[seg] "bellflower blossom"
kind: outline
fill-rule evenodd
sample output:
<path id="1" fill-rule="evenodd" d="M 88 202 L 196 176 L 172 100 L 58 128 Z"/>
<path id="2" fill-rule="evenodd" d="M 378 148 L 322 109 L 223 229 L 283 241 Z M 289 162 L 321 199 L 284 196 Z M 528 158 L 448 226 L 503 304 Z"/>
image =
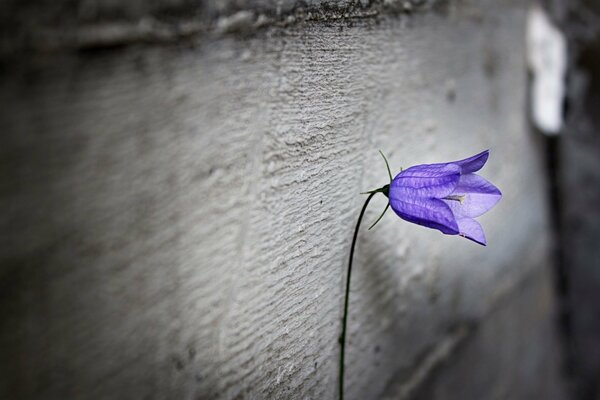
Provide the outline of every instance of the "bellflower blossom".
<path id="1" fill-rule="evenodd" d="M 444 163 L 416 165 L 401 172 L 393 178 L 387 160 L 381 151 L 380 152 L 386 164 L 390 183 L 380 188 L 363 193 L 369 194 L 359 215 L 352 240 L 348 265 L 341 334 L 339 338 L 340 348 L 340 360 L 339 399 L 344 400 L 344 387 L 345 343 L 349 300 L 350 282 L 354 252 L 360 226 L 369 202 L 378 193 L 382 193 L 388 197 L 389 201 L 383 212 L 369 229 L 376 225 L 390 207 L 404 220 L 440 231 L 449 235 L 460 235 L 482 245 L 486 246 L 486 239 L 480 224 L 474 219 L 488 211 L 501 199 L 502 195 L 499 189 L 475 173 L 484 166 L 489 156 L 488 150 L 462 160 Z"/>
<path id="2" fill-rule="evenodd" d="M 502 195 L 499 189 L 483 178 L 475 173 L 483 167 L 489 157 L 489 151 L 487 150 L 463 160 L 444 163 L 416 165 L 400 172 L 391 182 L 388 190 L 389 204 L 398 216 L 407 221 L 438 230 L 445 234 L 452 235 L 460 235 L 482 245 L 486 245 L 486 240 L 482 227 L 474 218 L 480 216 L 489 210 L 501 199 Z"/>

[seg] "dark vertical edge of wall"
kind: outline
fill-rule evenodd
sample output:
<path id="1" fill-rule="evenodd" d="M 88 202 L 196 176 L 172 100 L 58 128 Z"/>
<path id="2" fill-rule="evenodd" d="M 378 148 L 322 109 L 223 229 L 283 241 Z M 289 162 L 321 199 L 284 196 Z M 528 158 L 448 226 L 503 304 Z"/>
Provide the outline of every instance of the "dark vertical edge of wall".
<path id="1" fill-rule="evenodd" d="M 550 172 L 554 187 L 552 195 L 558 241 L 557 260 L 557 288 L 562 301 L 562 309 L 560 321 L 566 352 L 566 372 L 571 378 L 574 398 L 585 400 L 597 399 L 600 394 L 600 383 L 597 378 L 600 374 L 600 34 L 600 0 L 546 0 L 547 9 L 566 35 L 569 52 L 569 62 L 567 80 L 567 98 L 565 104 L 565 125 L 560 137 L 548 140 L 548 150 Z"/>

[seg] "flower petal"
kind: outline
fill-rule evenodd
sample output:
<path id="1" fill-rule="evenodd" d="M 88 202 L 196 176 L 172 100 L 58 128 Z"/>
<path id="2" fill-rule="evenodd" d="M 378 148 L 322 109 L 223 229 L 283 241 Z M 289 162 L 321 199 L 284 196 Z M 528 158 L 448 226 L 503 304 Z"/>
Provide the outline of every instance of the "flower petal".
<path id="1" fill-rule="evenodd" d="M 461 218 L 456 221 L 458 225 L 460 235 L 465 237 L 479 244 L 486 246 L 487 242 L 482 228 L 478 222 L 471 218 Z"/>
<path id="2" fill-rule="evenodd" d="M 489 210 L 501 199 L 502 195 L 499 189 L 483 178 L 475 174 L 467 174 L 461 176 L 455 190 L 448 196 L 461 197 L 461 201 L 444 199 L 449 206 L 456 217 L 467 217 L 472 218 L 480 216 Z"/>
<path id="3" fill-rule="evenodd" d="M 457 185 L 460 177 L 460 167 L 454 164 L 425 164 L 411 167 L 401 172 L 395 177 L 390 185 L 390 194 L 394 193 L 395 197 L 400 198 L 410 197 L 437 198 L 443 198 L 452 192 Z"/>
<path id="4" fill-rule="evenodd" d="M 437 229 L 446 234 L 458 234 L 459 232 L 455 218 L 447 204 L 441 200 L 433 198 L 426 198 L 411 196 L 406 196 L 398 197 L 398 193 L 390 191 L 389 195 L 390 205 L 397 215 L 409 222 L 435 229 Z"/>
<path id="5" fill-rule="evenodd" d="M 489 149 L 471 157 L 461 160 L 452 163 L 459 165 L 462 170 L 462 174 L 472 173 L 477 171 L 481 169 L 485 164 L 489 156 Z"/>

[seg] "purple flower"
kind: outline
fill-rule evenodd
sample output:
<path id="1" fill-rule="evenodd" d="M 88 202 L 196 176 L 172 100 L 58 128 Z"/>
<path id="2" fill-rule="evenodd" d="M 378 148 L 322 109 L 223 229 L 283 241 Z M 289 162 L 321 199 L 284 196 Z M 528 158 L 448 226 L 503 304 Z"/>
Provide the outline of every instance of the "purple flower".
<path id="1" fill-rule="evenodd" d="M 474 173 L 482 168 L 488 159 L 489 151 L 488 150 L 464 160 L 445 163 L 416 165 L 401 172 L 390 182 L 388 194 L 390 207 L 402 218 L 407 221 L 438 230 L 449 235 L 460 235 L 482 245 L 486 245 L 486 239 L 481 226 L 474 218 L 483 214 L 492 208 L 500 199 L 502 195 L 499 189 L 478 175 Z"/>

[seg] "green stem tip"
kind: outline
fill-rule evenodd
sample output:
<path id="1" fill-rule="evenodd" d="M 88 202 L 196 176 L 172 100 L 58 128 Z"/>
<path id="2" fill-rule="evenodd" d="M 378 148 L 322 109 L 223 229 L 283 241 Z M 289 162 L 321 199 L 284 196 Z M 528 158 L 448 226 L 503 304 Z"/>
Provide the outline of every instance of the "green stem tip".
<path id="1" fill-rule="evenodd" d="M 383 158 L 386 165 L 386 166 L 390 180 L 390 184 L 393 179 L 390 167 L 387 159 L 384 154 L 380 149 L 379 152 Z"/>

